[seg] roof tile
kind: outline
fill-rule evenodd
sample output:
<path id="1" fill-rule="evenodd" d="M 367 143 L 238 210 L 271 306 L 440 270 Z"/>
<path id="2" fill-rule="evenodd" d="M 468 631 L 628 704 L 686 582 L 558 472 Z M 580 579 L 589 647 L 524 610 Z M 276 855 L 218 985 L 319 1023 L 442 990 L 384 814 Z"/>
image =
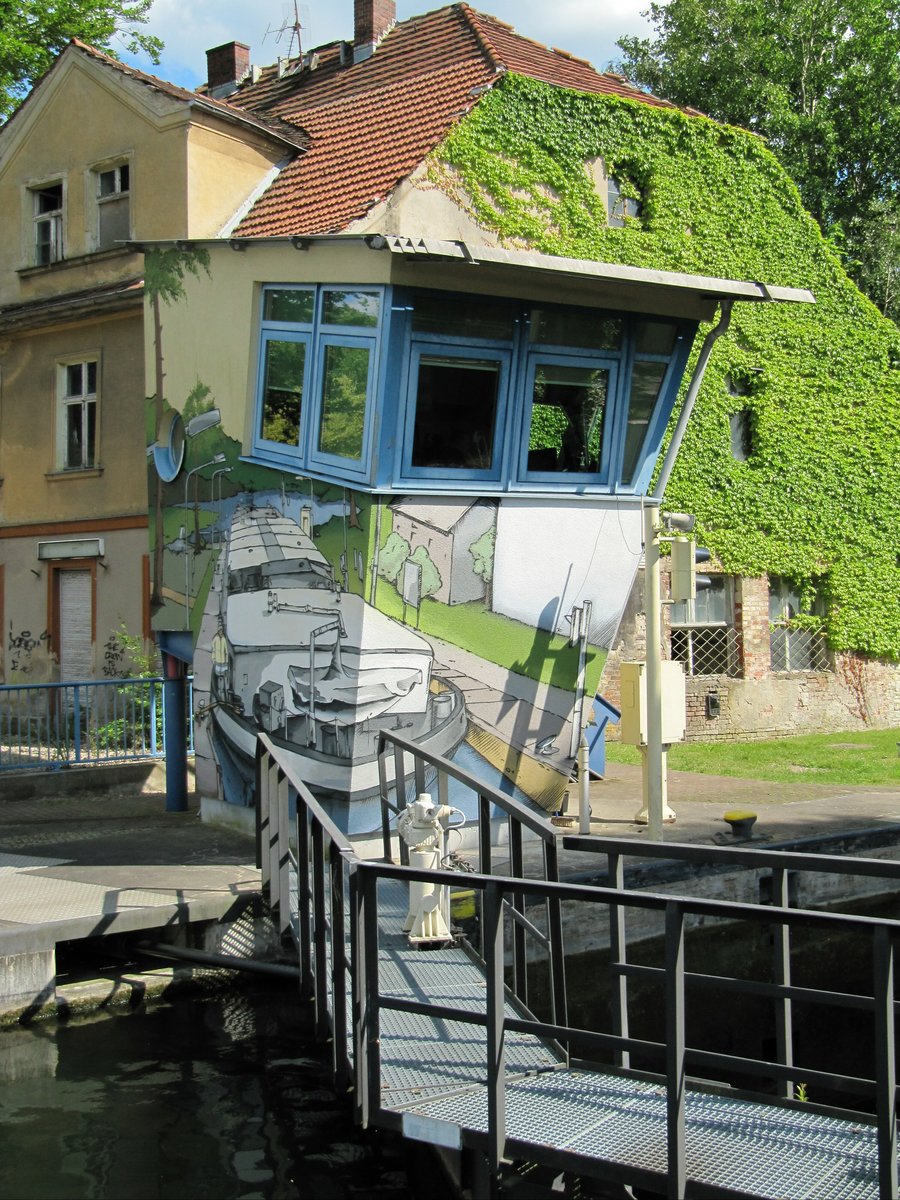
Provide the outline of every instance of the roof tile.
<path id="1" fill-rule="evenodd" d="M 265 69 L 257 80 L 243 84 L 227 102 L 270 121 L 274 119 L 304 130 L 309 148 L 283 170 L 235 230 L 239 236 L 278 236 L 338 232 L 360 218 L 398 186 L 446 136 L 453 125 L 478 102 L 478 97 L 508 70 L 558 86 L 592 93 L 613 95 L 659 107 L 675 107 L 669 102 L 641 91 L 616 74 L 600 74 L 586 61 L 520 36 L 513 28 L 460 2 L 399 23 L 390 30 L 371 57 L 354 64 L 351 47 L 337 41 L 276 68 Z"/>

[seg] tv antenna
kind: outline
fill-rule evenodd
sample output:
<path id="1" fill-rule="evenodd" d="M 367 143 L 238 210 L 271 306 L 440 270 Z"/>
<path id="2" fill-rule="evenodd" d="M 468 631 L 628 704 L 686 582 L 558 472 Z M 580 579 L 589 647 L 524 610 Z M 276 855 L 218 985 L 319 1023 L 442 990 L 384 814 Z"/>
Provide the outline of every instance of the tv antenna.
<path id="1" fill-rule="evenodd" d="M 308 23 L 308 5 L 298 6 L 297 0 L 283 4 L 283 17 L 282 24 L 278 27 L 269 26 L 263 39 L 264 42 L 269 35 L 273 34 L 277 43 L 281 42 L 285 34 L 289 34 L 286 57 L 291 59 L 295 40 L 297 46 L 296 57 L 302 55 L 302 32 Z M 302 12 L 304 20 L 300 21 Z"/>

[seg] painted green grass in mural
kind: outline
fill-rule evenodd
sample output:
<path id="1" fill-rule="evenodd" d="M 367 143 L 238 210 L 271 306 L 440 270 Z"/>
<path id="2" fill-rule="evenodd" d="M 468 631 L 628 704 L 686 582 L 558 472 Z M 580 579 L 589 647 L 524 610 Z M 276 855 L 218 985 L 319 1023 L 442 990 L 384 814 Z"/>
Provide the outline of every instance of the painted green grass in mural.
<path id="1" fill-rule="evenodd" d="M 486 610 L 480 601 L 450 606 L 426 598 L 422 603 L 417 623 L 413 609 L 406 609 L 406 623 L 425 633 L 462 647 L 474 654 L 533 680 L 569 690 L 575 689 L 578 653 L 565 639 Z M 379 579 L 377 595 L 378 608 L 398 620 L 404 620 L 403 601 L 394 587 Z M 596 688 L 607 652 L 590 646 L 585 685 L 589 695 Z"/>
<path id="2" fill-rule="evenodd" d="M 671 746 L 668 757 L 669 769 L 778 782 L 802 782 L 848 785 L 900 787 L 900 729 L 861 732 L 808 735 L 771 740 L 736 743 L 688 743 Z M 606 754 L 610 762 L 640 763 L 640 754 L 636 748 L 609 742 Z"/>

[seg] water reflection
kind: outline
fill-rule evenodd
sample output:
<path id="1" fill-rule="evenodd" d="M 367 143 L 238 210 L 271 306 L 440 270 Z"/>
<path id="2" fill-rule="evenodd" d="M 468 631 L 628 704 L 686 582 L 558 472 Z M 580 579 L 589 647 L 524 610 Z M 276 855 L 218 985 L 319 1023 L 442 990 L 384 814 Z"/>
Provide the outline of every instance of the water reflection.
<path id="1" fill-rule="evenodd" d="M 404 1200 L 409 1195 L 401 1147 L 394 1139 L 354 1128 L 346 1101 L 331 1089 L 329 1070 L 312 1039 L 307 1006 L 298 1006 L 293 989 L 271 986 L 263 996 L 233 995 L 76 1019 L 64 1024 L 46 1023 L 0 1031 L 0 1196 L 28 1200 L 142 1200 L 146 1197 L 282 1200 L 300 1196 L 328 1200 L 358 1197 Z"/>

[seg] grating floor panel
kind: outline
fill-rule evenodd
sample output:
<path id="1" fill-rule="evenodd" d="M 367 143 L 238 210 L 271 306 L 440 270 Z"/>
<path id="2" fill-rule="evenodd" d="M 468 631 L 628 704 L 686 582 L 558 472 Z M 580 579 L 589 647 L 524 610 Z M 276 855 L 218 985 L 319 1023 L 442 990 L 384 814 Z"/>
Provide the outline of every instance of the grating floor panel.
<path id="1" fill-rule="evenodd" d="M 686 1097 L 686 1161 L 689 1180 L 746 1195 L 784 1200 L 876 1200 L 879 1194 L 876 1133 L 872 1125 L 690 1089 Z M 512 1139 L 539 1147 L 570 1151 L 601 1162 L 665 1174 L 667 1162 L 666 1090 L 651 1081 L 620 1075 L 568 1070 L 555 1049 L 532 1036 L 507 1031 L 505 1039 L 507 1134 Z M 476 1133 L 487 1133 L 486 1030 L 480 1025 L 382 1009 L 380 1045 L 383 1107 L 445 1121 Z M 401 929 L 407 911 L 405 890 L 384 880 L 379 884 L 379 991 L 385 997 L 428 1002 L 484 1014 L 487 984 L 479 967 L 460 949 L 449 947 L 427 951 L 412 949 Z"/>
<path id="2" fill-rule="evenodd" d="M 878 1197 L 877 1152 L 874 1127 L 810 1113 L 772 1107 L 726 1096 L 689 1092 L 686 1098 L 686 1160 L 689 1179 L 753 1196 L 821 1200 L 874 1200 Z M 507 1131 L 509 1137 L 539 1146 L 569 1150 L 598 1160 L 664 1173 L 666 1169 L 666 1091 L 644 1081 L 602 1074 L 563 1071 L 509 1083 L 507 1090 Z M 487 1097 L 484 1090 L 413 1105 L 413 1111 L 479 1132 L 487 1131 Z"/>

